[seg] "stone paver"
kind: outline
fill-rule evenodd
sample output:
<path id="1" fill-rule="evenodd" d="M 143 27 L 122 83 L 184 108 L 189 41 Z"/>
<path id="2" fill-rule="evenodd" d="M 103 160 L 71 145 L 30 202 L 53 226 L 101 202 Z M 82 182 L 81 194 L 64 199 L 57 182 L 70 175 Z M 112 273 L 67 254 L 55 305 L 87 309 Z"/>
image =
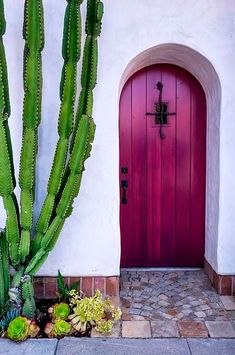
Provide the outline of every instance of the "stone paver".
<path id="1" fill-rule="evenodd" d="M 0 354 L 3 355 L 33 355 L 54 355 L 57 347 L 58 340 L 54 339 L 28 339 L 27 341 L 20 343 L 15 343 L 9 340 L 5 339 L 0 339 Z"/>
<path id="2" fill-rule="evenodd" d="M 105 337 L 110 338 L 117 338 L 121 337 L 121 322 L 116 322 L 113 326 L 111 333 L 107 334 L 105 334 Z M 92 328 L 91 334 L 91 338 L 104 338 L 104 335 L 101 333 L 96 331 L 95 328 Z"/>
<path id="3" fill-rule="evenodd" d="M 122 324 L 122 337 L 127 338 L 147 338 L 151 337 L 151 333 L 150 322 L 148 321 L 137 321 L 131 320 L 133 321 L 123 321 Z"/>
<path id="4" fill-rule="evenodd" d="M 192 355 L 212 355 L 210 354 L 217 355 L 234 355 L 235 353 L 235 340 L 229 339 L 188 339 L 187 341 Z"/>
<path id="5" fill-rule="evenodd" d="M 112 339 L 96 339 L 74 338 L 65 338 L 61 340 L 60 339 L 57 350 L 56 355 L 63 355 L 67 354 L 72 355 L 77 355 L 79 354 L 86 355 L 143 355 L 141 354 L 150 355 L 190 355 L 189 347 L 186 340 L 182 339 Z"/>
<path id="6" fill-rule="evenodd" d="M 191 338 L 197 337 L 204 338 L 208 337 L 208 332 L 203 322 L 195 321 L 179 321 L 178 324 L 180 335 L 185 338 L 188 338 L 193 337 Z"/>
<path id="7" fill-rule="evenodd" d="M 151 325 L 152 335 L 153 338 L 175 338 L 179 337 L 179 332 L 177 324 L 177 323 L 178 322 L 170 320 L 172 321 L 151 321 Z"/>
<path id="8" fill-rule="evenodd" d="M 148 320 L 156 321 L 157 320 L 175 320 L 214 321 L 218 321 L 235 320 L 235 311 L 226 311 L 220 298 L 217 294 L 203 270 L 183 271 L 149 271 L 147 270 L 133 271 L 129 269 L 121 269 L 121 284 L 120 293 L 122 304 L 123 320 L 128 320 L 135 319 L 136 316 L 141 316 Z"/>
<path id="9" fill-rule="evenodd" d="M 220 296 L 220 299 L 223 304 L 225 309 L 231 311 L 235 310 L 235 296 Z"/>
<path id="10" fill-rule="evenodd" d="M 206 326 L 209 332 L 210 337 L 215 338 L 235 338 L 235 330 L 231 322 L 227 321 L 208 321 L 204 323 L 206 323 Z"/>

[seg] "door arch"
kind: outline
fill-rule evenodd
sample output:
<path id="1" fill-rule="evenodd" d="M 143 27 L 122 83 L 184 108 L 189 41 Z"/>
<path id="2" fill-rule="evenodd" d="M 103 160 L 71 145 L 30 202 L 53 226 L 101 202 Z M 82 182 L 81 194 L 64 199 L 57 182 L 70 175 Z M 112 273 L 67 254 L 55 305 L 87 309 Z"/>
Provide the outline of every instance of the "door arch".
<path id="1" fill-rule="evenodd" d="M 121 266 L 125 267 L 144 266 L 202 266 L 204 259 L 205 229 L 205 198 L 206 154 L 206 104 L 205 95 L 201 86 L 191 74 L 179 67 L 167 64 L 145 67 L 130 77 L 123 88 L 120 100 L 119 140 L 120 144 L 120 197 L 121 257 Z M 177 114 L 165 116 L 166 122 L 159 121 L 159 115 L 146 115 L 147 112 L 155 112 L 156 107 L 155 103 L 159 100 L 159 92 L 156 87 L 157 82 L 163 83 L 162 98 L 166 111 Z"/>

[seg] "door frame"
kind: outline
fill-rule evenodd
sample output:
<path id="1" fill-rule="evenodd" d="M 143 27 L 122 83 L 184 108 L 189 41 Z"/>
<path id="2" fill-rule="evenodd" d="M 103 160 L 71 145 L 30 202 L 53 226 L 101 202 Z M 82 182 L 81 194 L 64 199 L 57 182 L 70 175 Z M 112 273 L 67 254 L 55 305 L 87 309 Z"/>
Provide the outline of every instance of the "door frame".
<path id="1" fill-rule="evenodd" d="M 218 243 L 219 200 L 219 173 L 220 161 L 219 157 L 220 147 L 220 133 L 219 129 L 220 125 L 221 89 L 220 80 L 213 66 L 208 59 L 193 49 L 187 46 L 179 44 L 171 44 L 167 43 L 152 47 L 139 54 L 128 63 L 122 75 L 119 87 L 119 97 L 126 82 L 134 73 L 145 67 L 156 64 L 172 64 L 180 67 L 184 69 L 194 76 L 201 85 L 205 94 L 207 110 L 207 125 L 206 148 L 206 196 L 205 219 L 205 258 L 216 270 L 218 263 L 218 257 L 217 253 Z"/>

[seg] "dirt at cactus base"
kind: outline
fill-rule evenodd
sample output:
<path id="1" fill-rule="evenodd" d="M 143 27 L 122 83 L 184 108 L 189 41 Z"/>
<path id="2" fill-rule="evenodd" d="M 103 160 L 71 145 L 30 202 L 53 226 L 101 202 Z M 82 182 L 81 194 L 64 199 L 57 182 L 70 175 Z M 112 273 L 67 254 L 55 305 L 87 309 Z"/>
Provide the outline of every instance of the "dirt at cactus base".
<path id="1" fill-rule="evenodd" d="M 37 308 L 35 320 L 39 326 L 40 327 L 40 331 L 37 337 L 40 338 L 48 338 L 46 334 L 45 334 L 43 330 L 48 322 L 51 322 L 51 319 L 48 314 L 48 308 L 57 303 L 58 303 L 58 299 L 41 299 L 43 300 L 38 299 L 37 301 L 36 299 L 36 306 Z M 82 333 L 77 332 L 72 335 L 72 337 L 90 337 L 91 333 L 91 327 L 87 329 L 85 334 L 80 334 Z"/>

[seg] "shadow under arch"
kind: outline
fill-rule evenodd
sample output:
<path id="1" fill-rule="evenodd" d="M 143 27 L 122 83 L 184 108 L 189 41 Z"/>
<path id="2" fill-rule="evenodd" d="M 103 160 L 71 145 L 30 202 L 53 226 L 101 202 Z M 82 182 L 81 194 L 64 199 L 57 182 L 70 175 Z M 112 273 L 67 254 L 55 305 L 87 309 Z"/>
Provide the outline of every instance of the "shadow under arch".
<path id="1" fill-rule="evenodd" d="M 127 80 L 136 72 L 148 66 L 156 64 L 171 64 L 176 65 L 186 70 L 194 76 L 200 83 L 205 93 L 207 106 L 207 141 L 206 174 L 206 200 L 205 245 L 205 258 L 210 263 L 214 270 L 218 270 L 217 250 L 218 244 L 219 201 L 220 168 L 220 121 L 221 99 L 221 86 L 219 78 L 211 62 L 204 56 L 197 51 L 185 45 L 168 43 L 158 45 L 143 51 L 130 61 L 126 67 L 122 75 L 119 87 L 119 96 Z"/>

